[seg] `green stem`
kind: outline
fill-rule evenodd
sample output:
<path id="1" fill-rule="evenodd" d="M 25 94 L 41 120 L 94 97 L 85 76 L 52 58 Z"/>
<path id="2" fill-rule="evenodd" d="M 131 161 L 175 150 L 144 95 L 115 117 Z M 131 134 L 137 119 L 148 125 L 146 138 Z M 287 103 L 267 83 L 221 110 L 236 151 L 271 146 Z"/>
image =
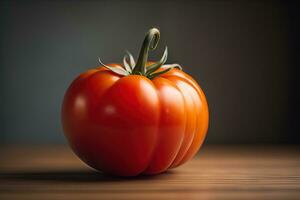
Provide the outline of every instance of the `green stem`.
<path id="1" fill-rule="evenodd" d="M 159 30 L 155 28 L 151 28 L 146 35 L 142 45 L 138 59 L 136 65 L 133 56 L 129 52 L 124 56 L 123 61 L 123 68 L 121 67 L 108 66 L 102 63 L 100 59 L 99 60 L 102 66 L 115 73 L 121 76 L 127 76 L 132 74 L 135 75 L 141 75 L 146 77 L 150 79 L 153 79 L 165 73 L 166 73 L 174 68 L 183 69 L 177 64 L 173 64 L 165 65 L 168 55 L 168 51 L 167 47 L 166 47 L 162 57 L 158 62 L 154 63 L 146 68 L 146 63 L 147 65 L 149 51 L 156 49 L 160 38 L 160 34 Z M 159 68 L 163 68 L 162 70 L 158 71 Z M 128 64 L 128 57 L 130 62 Z"/>
<path id="2" fill-rule="evenodd" d="M 142 45 L 138 59 L 134 69 L 133 68 L 132 74 L 140 74 L 145 75 L 146 71 L 146 65 L 148 58 L 149 50 L 151 51 L 155 49 L 156 48 L 160 38 L 160 33 L 158 29 L 154 28 L 151 28 L 146 35 Z"/>

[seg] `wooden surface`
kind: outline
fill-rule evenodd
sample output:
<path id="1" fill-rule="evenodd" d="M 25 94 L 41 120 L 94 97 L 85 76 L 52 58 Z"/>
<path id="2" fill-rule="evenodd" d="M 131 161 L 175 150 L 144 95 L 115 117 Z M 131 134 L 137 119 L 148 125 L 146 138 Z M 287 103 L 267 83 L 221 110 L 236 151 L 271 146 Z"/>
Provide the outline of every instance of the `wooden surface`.
<path id="1" fill-rule="evenodd" d="M 143 176 L 127 179 L 123 178 L 109 177 L 94 171 L 89 168 L 74 156 L 68 147 L 60 146 L 38 147 L 1 147 L 0 151 L 0 199 L 116 199 L 230 199 L 300 199 L 300 147 L 292 146 L 211 146 L 205 145 L 197 157 L 188 163 L 178 168 L 156 176 Z"/>

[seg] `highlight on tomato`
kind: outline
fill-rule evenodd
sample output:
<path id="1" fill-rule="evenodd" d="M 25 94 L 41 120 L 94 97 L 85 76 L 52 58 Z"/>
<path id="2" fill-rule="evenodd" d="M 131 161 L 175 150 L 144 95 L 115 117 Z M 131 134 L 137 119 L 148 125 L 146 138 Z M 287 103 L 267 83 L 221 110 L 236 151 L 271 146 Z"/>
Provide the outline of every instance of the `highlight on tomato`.
<path id="1" fill-rule="evenodd" d="M 156 62 L 148 62 L 149 51 L 155 50 L 159 42 L 160 34 L 159 29 L 151 28 L 146 35 L 136 62 L 131 54 L 127 52 L 123 60 L 123 64 L 104 64 L 99 60 L 102 66 L 87 71 L 79 75 L 68 88 L 65 94 L 62 106 L 62 123 L 65 135 L 72 149 L 80 159 L 93 168 L 106 173 L 121 176 L 135 176 L 141 174 L 157 174 L 181 165 L 189 160 L 196 154 L 203 142 L 207 133 L 209 117 L 208 107 L 205 95 L 200 87 L 192 77 L 182 71 L 181 65 L 175 64 L 166 64 L 168 53 L 167 46 L 161 59 Z"/>

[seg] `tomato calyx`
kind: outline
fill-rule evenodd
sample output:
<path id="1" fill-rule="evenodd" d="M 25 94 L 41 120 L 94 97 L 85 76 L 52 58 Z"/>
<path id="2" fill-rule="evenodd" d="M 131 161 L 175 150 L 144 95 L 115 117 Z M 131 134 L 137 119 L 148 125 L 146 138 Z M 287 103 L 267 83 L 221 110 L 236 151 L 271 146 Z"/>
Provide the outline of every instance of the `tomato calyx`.
<path id="1" fill-rule="evenodd" d="M 135 62 L 134 58 L 131 53 L 127 51 L 123 59 L 123 66 L 118 67 L 114 67 L 106 65 L 99 59 L 99 61 L 103 67 L 104 67 L 119 75 L 126 76 L 133 74 L 134 75 L 142 75 L 152 79 L 171 70 L 171 69 L 176 68 L 183 70 L 179 64 L 165 64 L 167 60 L 168 53 L 168 49 L 166 46 L 162 58 L 158 61 L 146 67 L 148 59 L 149 51 L 155 50 L 159 42 L 160 36 L 160 31 L 156 28 L 151 28 L 146 35 L 141 48 L 137 62 Z M 163 70 L 156 71 L 161 68 Z"/>

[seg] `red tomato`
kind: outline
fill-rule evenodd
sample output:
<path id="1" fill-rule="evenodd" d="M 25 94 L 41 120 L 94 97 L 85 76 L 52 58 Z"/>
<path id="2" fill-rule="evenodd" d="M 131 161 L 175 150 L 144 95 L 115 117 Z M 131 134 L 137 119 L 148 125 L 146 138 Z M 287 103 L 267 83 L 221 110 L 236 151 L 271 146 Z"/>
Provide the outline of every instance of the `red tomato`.
<path id="1" fill-rule="evenodd" d="M 155 174 L 163 172 L 170 168 L 176 167 L 184 163 L 195 155 L 203 142 L 208 128 L 208 108 L 205 96 L 198 84 L 188 75 L 179 69 L 177 69 L 178 65 L 163 65 L 165 62 L 158 62 L 158 66 L 153 67 L 156 63 L 147 62 L 148 51 L 156 48 L 160 32 L 156 29 L 151 29 L 146 36 L 139 59 L 136 65 L 130 54 L 131 65 L 127 63 L 126 56 L 124 63 L 127 67 L 121 69 L 121 65 L 113 64 L 87 71 L 74 80 L 65 95 L 62 108 L 62 121 L 65 134 L 74 152 L 88 165 L 98 170 L 120 176 L 134 176 L 140 174 Z M 152 73 L 146 73 L 152 70 Z"/>

